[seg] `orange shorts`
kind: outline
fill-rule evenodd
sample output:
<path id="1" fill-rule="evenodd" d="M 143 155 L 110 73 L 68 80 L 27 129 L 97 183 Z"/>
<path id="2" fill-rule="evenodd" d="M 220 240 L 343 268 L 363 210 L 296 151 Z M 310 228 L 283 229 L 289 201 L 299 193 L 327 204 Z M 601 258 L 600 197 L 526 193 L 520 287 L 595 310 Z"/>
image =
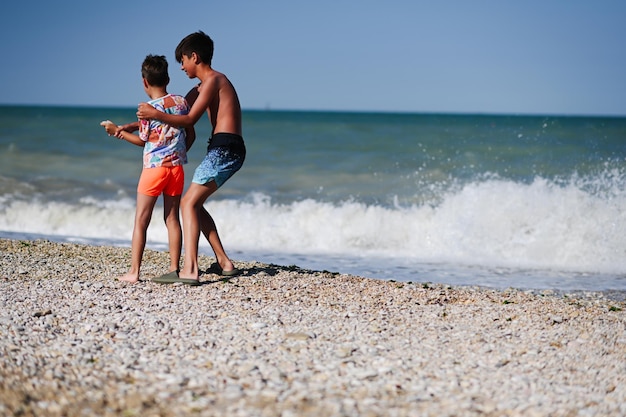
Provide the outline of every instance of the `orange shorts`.
<path id="1" fill-rule="evenodd" d="M 182 195 L 184 187 L 184 173 L 183 166 L 176 166 L 172 167 L 165 167 L 143 168 L 137 188 L 137 192 L 145 195 L 157 197 L 162 194 L 170 196 L 175 196 Z"/>

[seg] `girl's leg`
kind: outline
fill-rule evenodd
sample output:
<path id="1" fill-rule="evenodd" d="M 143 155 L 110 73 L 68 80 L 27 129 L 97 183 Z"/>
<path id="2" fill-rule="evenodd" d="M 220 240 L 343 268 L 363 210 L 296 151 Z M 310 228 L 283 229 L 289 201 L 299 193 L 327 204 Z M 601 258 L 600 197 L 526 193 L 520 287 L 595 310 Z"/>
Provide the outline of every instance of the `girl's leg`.
<path id="1" fill-rule="evenodd" d="M 158 198 L 138 193 L 137 198 L 136 214 L 132 238 L 131 251 L 131 267 L 128 273 L 118 278 L 121 281 L 133 283 L 138 282 L 143 253 L 145 248 L 147 231 L 151 218 L 154 206 Z"/>
<path id="2" fill-rule="evenodd" d="M 170 258 L 170 267 L 169 271 L 177 271 L 179 268 L 182 244 L 182 231 L 179 214 L 181 197 L 180 195 L 176 196 L 169 196 L 164 194 L 164 221 L 167 228 Z"/>

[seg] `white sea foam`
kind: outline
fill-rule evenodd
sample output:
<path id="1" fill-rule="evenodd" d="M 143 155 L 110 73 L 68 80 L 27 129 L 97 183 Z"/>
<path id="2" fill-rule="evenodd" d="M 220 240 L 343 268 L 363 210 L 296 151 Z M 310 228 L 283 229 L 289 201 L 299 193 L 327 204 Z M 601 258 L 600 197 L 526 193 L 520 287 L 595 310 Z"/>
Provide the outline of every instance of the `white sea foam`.
<path id="1" fill-rule="evenodd" d="M 615 187 L 603 193 L 589 193 L 581 180 L 560 184 L 538 178 L 528 185 L 498 178 L 474 182 L 442 195 L 438 204 L 406 207 L 385 207 L 352 201 L 329 203 L 308 199 L 288 204 L 274 204 L 269 196 L 260 194 L 251 195 L 243 201 L 225 199 L 206 202 L 206 207 L 216 220 L 224 242 L 229 250 L 257 253 L 321 255 L 329 259 L 342 257 L 366 259 L 400 260 L 404 263 L 436 263 L 524 269 L 531 268 L 580 272 L 622 274 L 626 271 L 626 192 Z M 130 199 L 103 202 L 84 197 L 80 204 L 4 201 L 1 208 L 0 231 L 63 237 L 129 242 L 131 238 L 135 203 Z M 149 244 L 165 247 L 167 233 L 162 221 L 161 207 L 157 205 L 148 234 Z"/>

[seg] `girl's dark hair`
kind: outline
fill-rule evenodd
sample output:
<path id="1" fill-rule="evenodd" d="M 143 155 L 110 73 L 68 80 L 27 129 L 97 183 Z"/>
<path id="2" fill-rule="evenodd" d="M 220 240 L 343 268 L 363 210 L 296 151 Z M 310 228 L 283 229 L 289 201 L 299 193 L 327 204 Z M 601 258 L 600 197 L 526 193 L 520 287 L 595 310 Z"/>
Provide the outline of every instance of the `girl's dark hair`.
<path id="1" fill-rule="evenodd" d="M 143 78 L 145 78 L 149 85 L 161 87 L 167 86 L 170 80 L 168 73 L 168 64 L 165 56 L 149 55 L 143 61 L 141 73 Z"/>
<path id="2" fill-rule="evenodd" d="M 211 65 L 214 49 L 214 44 L 212 39 L 202 31 L 198 31 L 187 36 L 177 45 L 175 52 L 175 57 L 177 62 L 181 63 L 183 55 L 190 57 L 194 51 L 205 64 Z"/>

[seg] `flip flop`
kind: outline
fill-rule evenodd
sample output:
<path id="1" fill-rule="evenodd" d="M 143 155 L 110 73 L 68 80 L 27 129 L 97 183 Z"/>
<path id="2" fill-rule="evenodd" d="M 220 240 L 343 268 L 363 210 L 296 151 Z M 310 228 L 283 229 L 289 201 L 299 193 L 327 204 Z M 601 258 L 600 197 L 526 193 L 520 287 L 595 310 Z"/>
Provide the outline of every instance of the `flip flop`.
<path id="1" fill-rule="evenodd" d="M 222 271 L 218 263 L 212 263 L 209 268 L 206 269 L 206 273 L 209 274 L 215 274 L 220 275 Z"/>
<path id="2" fill-rule="evenodd" d="M 222 276 L 231 277 L 233 277 L 238 275 L 242 272 L 239 269 L 235 268 L 233 270 L 227 271 L 222 270 L 221 273 Z"/>
<path id="3" fill-rule="evenodd" d="M 163 284 L 168 284 L 181 283 L 192 286 L 198 286 L 202 284 L 199 281 L 199 280 L 180 278 L 177 271 L 172 271 L 168 273 L 161 276 L 152 278 L 152 282 Z"/>
<path id="4" fill-rule="evenodd" d="M 220 267 L 218 263 L 213 263 L 206 271 L 207 274 L 214 274 L 229 277 L 233 277 L 238 275 L 242 273 L 239 269 L 235 268 L 233 270 L 225 271 Z"/>

